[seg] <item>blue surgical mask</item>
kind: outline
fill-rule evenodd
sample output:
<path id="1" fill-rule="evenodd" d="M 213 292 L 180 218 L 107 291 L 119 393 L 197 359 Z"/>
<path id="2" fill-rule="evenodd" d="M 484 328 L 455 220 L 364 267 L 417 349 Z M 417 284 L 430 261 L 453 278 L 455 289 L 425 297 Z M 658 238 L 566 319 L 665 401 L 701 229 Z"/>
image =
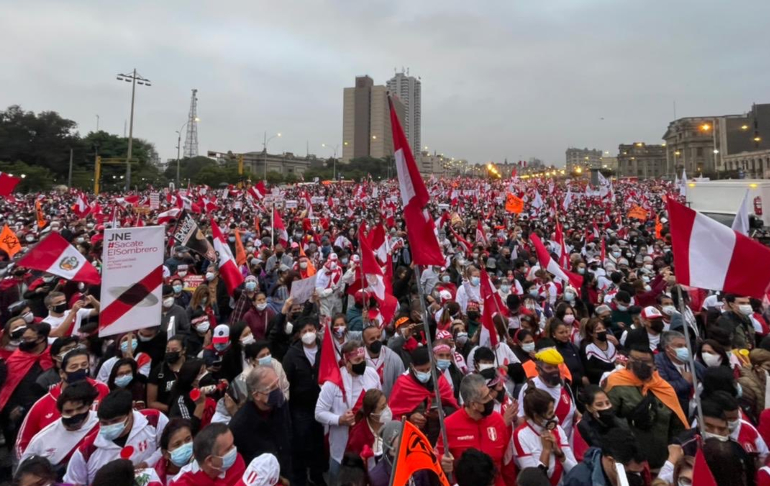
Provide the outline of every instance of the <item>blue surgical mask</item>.
<path id="1" fill-rule="evenodd" d="M 122 352 L 127 352 L 128 348 L 128 341 L 124 341 L 120 343 L 120 348 Z M 138 343 L 137 339 L 132 339 L 131 342 L 131 347 L 133 353 L 136 350 Z"/>
<path id="2" fill-rule="evenodd" d="M 245 289 L 250 292 L 252 292 L 256 289 L 257 285 L 257 283 L 253 281 L 249 281 L 245 283 Z"/>
<path id="3" fill-rule="evenodd" d="M 181 285 L 174 285 L 173 288 L 174 293 L 176 293 L 178 294 L 182 292 L 183 288 L 183 286 Z"/>
<path id="4" fill-rule="evenodd" d="M 271 355 L 267 355 L 258 359 L 258 364 L 262 366 L 268 366 L 272 364 L 272 359 Z"/>
<path id="5" fill-rule="evenodd" d="M 427 383 L 431 378 L 431 373 L 429 372 L 422 372 L 415 370 L 414 371 L 415 377 L 422 383 Z"/>
<path id="6" fill-rule="evenodd" d="M 131 383 L 133 379 L 133 375 L 129 374 L 130 375 L 125 375 L 117 377 L 116 377 L 114 381 L 115 385 L 121 388 L 125 388 L 126 387 Z"/>
<path id="7" fill-rule="evenodd" d="M 623 312 L 627 311 L 628 309 L 628 307 L 623 305 L 618 304 L 617 306 L 617 310 Z"/>
<path id="8" fill-rule="evenodd" d="M 441 281 L 444 283 L 448 283 L 451 281 L 451 277 L 448 275 L 444 275 L 441 277 Z"/>
<path id="9" fill-rule="evenodd" d="M 220 352 L 224 351 L 228 348 L 229 344 L 230 343 L 216 343 L 213 345 L 216 350 Z"/>
<path id="10" fill-rule="evenodd" d="M 678 360 L 684 362 L 688 361 L 690 356 L 689 351 L 690 350 L 686 347 L 675 348 L 675 353 Z"/>
<path id="11" fill-rule="evenodd" d="M 451 364 L 451 360 L 441 359 L 437 359 L 436 364 L 437 362 L 437 368 L 443 372 L 444 371 L 448 369 Z"/>
<path id="12" fill-rule="evenodd" d="M 101 425 L 100 428 L 99 433 L 102 437 L 108 441 L 112 441 L 120 436 L 126 427 L 127 419 L 120 423 L 109 425 Z"/>
<path id="13" fill-rule="evenodd" d="M 221 456 L 222 461 L 222 465 L 220 469 L 222 472 L 227 471 L 231 467 L 232 467 L 235 462 L 237 458 L 237 449 L 238 448 L 234 447 L 223 456 Z"/>
<path id="14" fill-rule="evenodd" d="M 538 289 L 534 288 L 533 288 L 529 290 L 529 294 L 534 297 L 537 297 L 539 294 Z"/>
<path id="15" fill-rule="evenodd" d="M 170 458 L 172 463 L 178 467 L 182 467 L 190 462 L 192 456 L 193 450 L 193 442 L 188 442 L 169 452 Z"/>
<path id="16" fill-rule="evenodd" d="M 476 277 L 471 277 L 470 281 L 473 286 L 478 286 L 480 283 L 480 277 L 474 276 Z"/>

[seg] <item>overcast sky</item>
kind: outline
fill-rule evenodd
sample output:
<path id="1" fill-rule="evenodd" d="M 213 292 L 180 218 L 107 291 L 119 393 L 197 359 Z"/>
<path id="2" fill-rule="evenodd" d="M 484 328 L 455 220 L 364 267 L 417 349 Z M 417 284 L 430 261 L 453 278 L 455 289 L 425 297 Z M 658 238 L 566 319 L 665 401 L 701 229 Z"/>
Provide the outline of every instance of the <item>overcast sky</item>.
<path id="1" fill-rule="evenodd" d="M 618 143 L 640 141 L 659 144 L 676 106 L 678 117 L 746 112 L 753 102 L 770 102 L 770 38 L 766 33 L 770 11 L 769 0 L 464 0 L 355 0 L 123 1 L 0 1 L 0 110 L 14 103 L 32 111 L 54 110 L 78 123 L 81 134 L 94 130 L 98 113 L 101 129 L 120 134 L 129 115 L 130 84 L 116 81 L 115 74 L 135 68 L 154 83 L 150 88 L 137 87 L 135 135 L 155 143 L 163 160 L 176 156 L 176 132 L 187 119 L 191 88 L 199 89 L 199 152 L 260 150 L 264 131 L 284 134 L 270 143 L 269 152 L 289 151 L 305 155 L 307 141 L 311 153 L 331 156 L 320 144 L 341 144 L 343 87 L 352 86 L 356 75 L 368 74 L 380 85 L 403 66 L 422 78 L 423 144 L 451 156 L 478 162 L 512 160 L 537 156 L 563 166 L 565 149 L 573 145 L 617 152 Z"/>

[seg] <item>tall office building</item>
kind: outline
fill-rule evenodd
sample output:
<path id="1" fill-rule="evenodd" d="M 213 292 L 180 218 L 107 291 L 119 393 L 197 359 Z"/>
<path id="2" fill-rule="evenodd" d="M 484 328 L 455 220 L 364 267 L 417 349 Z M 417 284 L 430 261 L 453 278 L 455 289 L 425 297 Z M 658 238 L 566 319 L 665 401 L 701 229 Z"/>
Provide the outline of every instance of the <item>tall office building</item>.
<path id="1" fill-rule="evenodd" d="M 381 85 L 377 87 L 369 76 L 358 76 L 354 87 L 344 89 L 343 102 L 343 141 L 342 162 L 347 163 L 353 158 L 369 156 L 375 158 L 382 158 L 393 155 L 393 141 L 386 87 Z M 397 115 L 403 126 L 405 110 L 403 103 L 394 96 L 393 100 Z"/>
<path id="2" fill-rule="evenodd" d="M 391 94 L 397 97 L 404 105 L 405 111 L 403 122 L 405 134 L 414 153 L 418 153 L 422 150 L 421 135 L 421 84 L 420 80 L 402 71 L 387 82 L 387 87 Z"/>

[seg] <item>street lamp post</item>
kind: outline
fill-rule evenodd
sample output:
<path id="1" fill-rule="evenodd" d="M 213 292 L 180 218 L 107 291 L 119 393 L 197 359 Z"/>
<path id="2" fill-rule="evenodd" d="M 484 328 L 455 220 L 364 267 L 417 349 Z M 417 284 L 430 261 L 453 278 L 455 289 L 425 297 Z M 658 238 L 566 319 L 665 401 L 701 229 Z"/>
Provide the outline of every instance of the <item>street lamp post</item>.
<path id="1" fill-rule="evenodd" d="M 337 181 L 336 180 L 336 165 L 337 153 L 339 146 L 339 144 L 335 145 L 334 147 L 328 146 L 324 143 L 323 142 L 322 147 L 331 148 L 333 151 L 333 180 Z"/>
<path id="2" fill-rule="evenodd" d="M 265 130 L 264 135 L 263 143 L 264 159 L 264 182 L 267 183 L 267 147 L 269 142 L 273 139 L 277 137 L 281 137 L 282 135 L 280 132 L 268 139 L 267 137 L 267 133 Z"/>
<path id="3" fill-rule="evenodd" d="M 130 190 L 131 167 L 133 137 L 133 127 L 136 84 L 143 85 L 148 87 L 152 86 L 149 80 L 137 74 L 136 69 L 135 68 L 131 74 L 117 74 L 117 80 L 122 81 L 131 82 L 132 84 L 131 106 L 130 113 L 129 136 L 127 154 L 127 164 L 125 178 L 126 183 L 125 188 L 126 192 Z"/>

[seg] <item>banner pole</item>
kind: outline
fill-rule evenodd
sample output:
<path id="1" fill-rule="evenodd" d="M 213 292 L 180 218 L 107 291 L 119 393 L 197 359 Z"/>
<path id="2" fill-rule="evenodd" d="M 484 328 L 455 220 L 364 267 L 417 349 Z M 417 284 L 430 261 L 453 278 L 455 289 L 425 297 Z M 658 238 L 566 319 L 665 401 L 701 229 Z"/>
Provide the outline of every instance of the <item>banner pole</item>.
<path id="1" fill-rule="evenodd" d="M 431 376 L 434 386 L 435 396 L 437 404 L 441 433 L 445 451 L 448 451 L 449 447 L 446 429 L 444 421 L 444 414 L 438 382 L 438 377 L 435 364 L 432 347 L 432 339 L 428 323 L 427 312 L 425 304 L 425 294 L 423 286 L 421 282 L 421 265 L 415 265 L 415 274 L 417 281 L 418 292 L 419 290 L 421 312 L 423 317 L 423 327 L 425 334 L 427 348 L 429 353 Z"/>
<path id="2" fill-rule="evenodd" d="M 693 382 L 692 383 L 697 410 L 698 426 L 701 436 L 704 434 L 704 422 L 701 403 L 700 393 L 698 389 L 698 382 L 693 351 L 690 339 L 689 325 L 686 320 L 685 315 L 685 305 L 682 293 L 681 285 L 677 284 L 677 292 L 679 303 L 679 310 L 682 317 L 683 328 L 686 344 L 689 354 L 689 359 L 688 361 L 692 375 Z"/>

